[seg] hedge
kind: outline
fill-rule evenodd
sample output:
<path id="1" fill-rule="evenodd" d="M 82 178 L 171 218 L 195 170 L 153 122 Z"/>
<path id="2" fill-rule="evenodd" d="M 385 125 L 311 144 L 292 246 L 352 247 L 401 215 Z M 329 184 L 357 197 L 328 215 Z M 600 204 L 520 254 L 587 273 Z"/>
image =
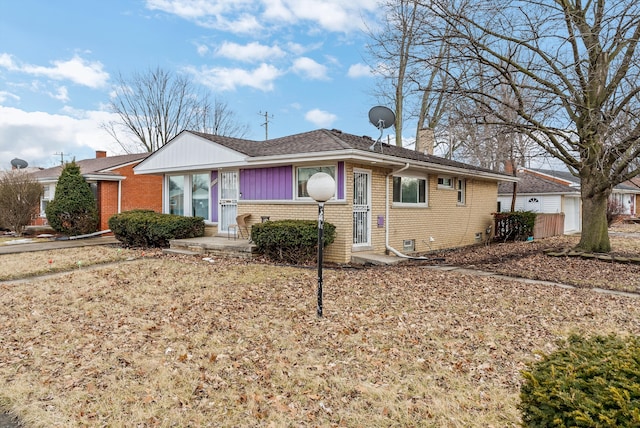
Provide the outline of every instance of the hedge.
<path id="1" fill-rule="evenodd" d="M 204 219 L 200 217 L 187 217 L 169 214 L 163 214 L 148 210 L 131 210 L 113 216 L 108 220 L 109 227 L 116 237 L 126 247 L 168 247 L 170 239 L 182 239 L 204 236 Z"/>
<path id="2" fill-rule="evenodd" d="M 276 261 L 297 264 L 306 264 L 316 260 L 318 236 L 318 221 L 304 220 L 280 220 L 278 221 L 270 221 L 253 225 L 251 231 L 251 239 L 256 244 L 258 251 L 267 257 Z M 335 241 L 335 225 L 324 221 L 324 248 Z"/>

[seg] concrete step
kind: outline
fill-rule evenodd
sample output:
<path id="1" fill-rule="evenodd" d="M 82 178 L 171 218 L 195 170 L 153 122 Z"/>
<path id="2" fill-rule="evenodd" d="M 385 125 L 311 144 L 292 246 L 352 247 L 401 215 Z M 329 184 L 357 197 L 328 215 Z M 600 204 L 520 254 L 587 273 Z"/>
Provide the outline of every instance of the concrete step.
<path id="1" fill-rule="evenodd" d="M 164 254 L 185 255 L 193 256 L 200 255 L 202 253 L 189 250 L 176 248 L 166 248 L 162 250 L 163 255 Z"/>

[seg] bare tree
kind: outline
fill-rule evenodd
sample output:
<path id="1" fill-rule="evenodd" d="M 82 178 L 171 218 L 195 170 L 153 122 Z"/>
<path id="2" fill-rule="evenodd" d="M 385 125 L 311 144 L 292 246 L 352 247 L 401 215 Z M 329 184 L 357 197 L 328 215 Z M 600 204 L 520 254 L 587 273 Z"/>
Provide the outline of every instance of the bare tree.
<path id="1" fill-rule="evenodd" d="M 422 43 L 425 20 L 423 15 L 424 9 L 420 7 L 417 0 L 388 0 L 381 4 L 381 9 L 385 15 L 382 28 L 369 29 L 368 34 L 373 41 L 369 47 L 369 51 L 375 63 L 373 67 L 374 71 L 380 74 L 391 89 L 392 96 L 388 95 L 389 91 L 383 89 L 380 93 L 392 103 L 395 116 L 395 133 L 396 145 L 402 147 L 403 143 L 403 124 L 406 115 L 405 110 L 406 97 L 411 93 L 415 93 L 415 82 L 419 81 L 417 74 L 425 73 L 416 66 L 414 50 Z"/>
<path id="2" fill-rule="evenodd" d="M 610 248 L 606 218 L 607 200 L 614 186 L 639 174 L 637 159 L 640 154 L 640 58 L 637 48 L 640 37 L 640 3 L 636 0 L 547 0 L 520 0 L 507 2 L 496 0 L 425 0 L 420 4 L 452 30 L 446 41 L 456 62 L 476 64 L 476 74 L 457 74 L 459 67 L 449 67 L 449 73 L 456 83 L 452 96 L 462 96 L 483 107 L 476 117 L 478 123 L 500 127 L 508 132 L 524 134 L 552 156 L 563 162 L 576 177 L 580 178 L 583 209 L 583 228 L 579 248 L 590 251 L 609 252 Z"/>
<path id="3" fill-rule="evenodd" d="M 117 115 L 118 119 L 101 125 L 126 152 L 155 151 L 161 147 L 183 130 L 187 129 L 227 136 L 242 137 L 248 133 L 250 126 L 241 124 L 225 102 L 215 99 L 212 104 L 209 93 L 195 86 L 188 77 L 174 74 L 159 67 L 144 73 L 135 73 L 130 77 L 118 76 L 114 94 L 109 103 L 110 110 Z"/>
<path id="4" fill-rule="evenodd" d="M 40 199 L 43 193 L 43 186 L 31 177 L 31 175 L 23 171 L 17 170 L 14 170 L 5 172 L 0 178 L 0 224 L 7 226 L 20 235 L 26 225 L 27 226 L 33 217 L 39 213 Z"/>

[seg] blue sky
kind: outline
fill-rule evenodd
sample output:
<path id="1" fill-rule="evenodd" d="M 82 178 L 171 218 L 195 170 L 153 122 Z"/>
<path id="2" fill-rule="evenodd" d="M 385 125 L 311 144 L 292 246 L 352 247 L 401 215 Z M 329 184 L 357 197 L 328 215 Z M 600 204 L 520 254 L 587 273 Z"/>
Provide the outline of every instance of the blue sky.
<path id="1" fill-rule="evenodd" d="M 50 167 L 60 162 L 60 153 L 79 159 L 93 157 L 96 150 L 107 150 L 109 155 L 122 154 L 121 149 L 99 126 L 111 118 L 106 108 L 117 74 L 128 75 L 158 67 L 190 76 L 194 82 L 204 86 L 237 113 L 238 120 L 250 125 L 250 139 L 262 140 L 265 136 L 264 113 L 269 114 L 269 137 L 274 138 L 320 128 L 336 128 L 354 134 L 378 137 L 378 131 L 368 121 L 367 113 L 378 101 L 375 96 L 376 80 L 367 64 L 365 25 L 375 26 L 377 0 L 76 0 L 53 1 L 32 0 L 0 0 L 0 169 L 10 168 L 10 160 L 16 157 L 26 160 L 32 166 Z"/>

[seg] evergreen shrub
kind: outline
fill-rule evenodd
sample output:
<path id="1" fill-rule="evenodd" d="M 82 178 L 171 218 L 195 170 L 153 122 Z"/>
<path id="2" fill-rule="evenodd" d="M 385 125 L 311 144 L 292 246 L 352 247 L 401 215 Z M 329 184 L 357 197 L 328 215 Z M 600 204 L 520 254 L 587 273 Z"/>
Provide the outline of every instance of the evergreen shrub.
<path id="1" fill-rule="evenodd" d="M 96 199 L 90 185 L 81 174 L 80 167 L 73 161 L 65 165 L 57 182 L 54 199 L 47 204 L 45 212 L 49 225 L 56 231 L 73 236 L 96 232 L 99 224 L 99 216 Z"/>
<path id="2" fill-rule="evenodd" d="M 316 260 L 318 237 L 318 222 L 309 220 L 280 220 L 278 221 L 269 221 L 253 225 L 251 231 L 251 239 L 256 244 L 258 251 L 267 257 L 275 261 L 296 264 L 305 264 Z M 324 248 L 335 241 L 335 225 L 324 221 Z"/>
<path id="3" fill-rule="evenodd" d="M 186 217 L 177 215 L 157 213 L 151 210 L 131 210 L 113 216 L 108 220 L 109 227 L 116 238 L 126 247 L 168 247 L 170 239 L 183 239 L 203 236 L 205 227 L 203 217 Z"/>
<path id="4" fill-rule="evenodd" d="M 623 338 L 615 336 L 597 336 L 589 339 L 572 334 L 567 340 L 562 342 L 558 350 L 529 365 L 523 373 L 525 381 L 521 387 L 519 408 L 521 412 L 523 425 L 527 427 L 640 427 L 640 337 L 634 336 Z"/>

